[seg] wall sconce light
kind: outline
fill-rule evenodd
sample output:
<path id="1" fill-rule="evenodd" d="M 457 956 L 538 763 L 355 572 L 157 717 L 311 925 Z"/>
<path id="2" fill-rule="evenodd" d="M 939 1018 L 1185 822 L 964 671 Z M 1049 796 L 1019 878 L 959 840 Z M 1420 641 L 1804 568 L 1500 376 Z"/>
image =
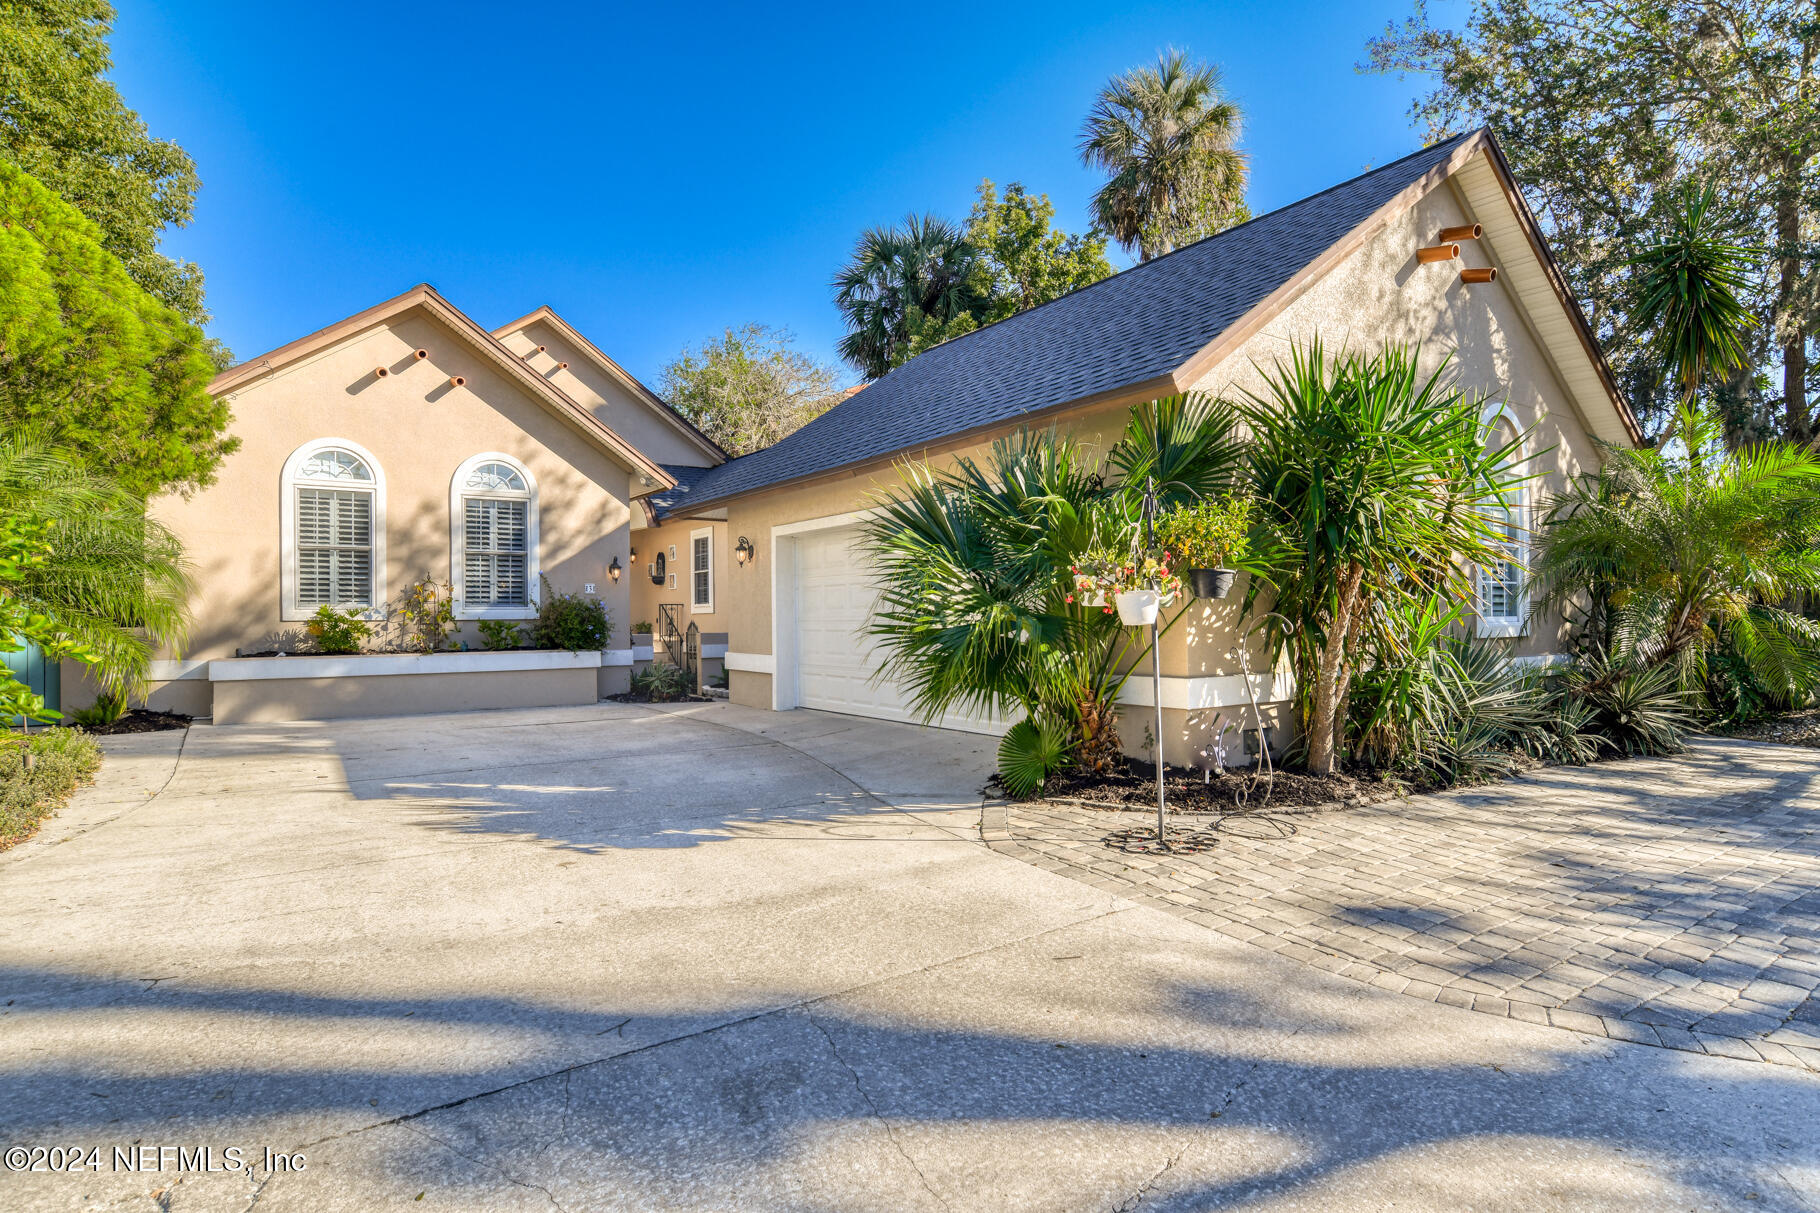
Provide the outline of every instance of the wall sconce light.
<path id="1" fill-rule="evenodd" d="M 747 537 L 742 536 L 738 539 L 735 549 L 735 557 L 739 564 L 743 566 L 749 564 L 755 557 L 755 549 Z"/>
<path id="2" fill-rule="evenodd" d="M 608 571 L 609 577 L 615 584 L 619 581 L 622 570 L 621 564 L 615 556 L 609 566 Z"/>
<path id="3" fill-rule="evenodd" d="M 629 559 L 635 560 L 637 555 L 636 546 L 629 547 Z"/>

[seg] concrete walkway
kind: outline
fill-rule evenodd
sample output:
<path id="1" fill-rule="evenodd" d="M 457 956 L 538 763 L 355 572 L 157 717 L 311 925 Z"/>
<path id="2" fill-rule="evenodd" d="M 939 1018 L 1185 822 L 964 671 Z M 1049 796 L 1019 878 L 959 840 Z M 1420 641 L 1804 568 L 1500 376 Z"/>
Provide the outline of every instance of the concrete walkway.
<path id="1" fill-rule="evenodd" d="M 989 739 L 806 713 L 601 707 L 213 730 L 120 740 L 101 781 L 37 840 L 0 857 L 0 1135 L 8 1145 L 106 1147 L 72 1174 L 0 1172 L 0 1208 L 11 1209 L 1289 1209 L 1811 1208 L 1820 1203 L 1820 1078 L 1797 1068 L 1644 1047 L 1456 1009 L 1353 982 L 980 846 L 978 790 L 991 763 Z M 155 1146 L 225 1149 L 302 1155 L 303 1170 L 190 1171 Z"/>

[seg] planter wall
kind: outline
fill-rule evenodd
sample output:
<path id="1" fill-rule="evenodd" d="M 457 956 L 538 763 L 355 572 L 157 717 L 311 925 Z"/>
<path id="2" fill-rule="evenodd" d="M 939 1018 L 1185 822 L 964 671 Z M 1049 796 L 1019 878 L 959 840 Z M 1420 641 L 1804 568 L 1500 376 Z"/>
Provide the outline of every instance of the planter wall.
<path id="1" fill-rule="evenodd" d="M 598 701 L 603 683 L 628 677 L 630 663 L 608 666 L 600 653 L 526 652 L 324 656 L 216 660 L 208 663 L 208 676 L 213 688 L 213 719 L 216 724 L 264 723 L 363 716 L 405 715 L 504 708 L 585 705 Z"/>

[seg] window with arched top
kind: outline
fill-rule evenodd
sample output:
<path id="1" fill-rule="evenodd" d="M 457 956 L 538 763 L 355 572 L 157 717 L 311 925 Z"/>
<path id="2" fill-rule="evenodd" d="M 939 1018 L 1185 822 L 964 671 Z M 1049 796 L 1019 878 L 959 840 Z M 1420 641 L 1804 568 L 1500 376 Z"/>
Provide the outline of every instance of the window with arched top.
<path id="1" fill-rule="evenodd" d="M 1475 610 L 1478 634 L 1483 637 L 1514 637 L 1524 633 L 1528 615 L 1529 502 L 1527 486 L 1519 485 L 1510 490 L 1501 501 L 1486 502 L 1484 508 L 1504 558 L 1495 563 L 1484 565 L 1477 569 Z M 1486 444 L 1494 449 L 1510 446 L 1509 462 L 1518 463 L 1525 456 L 1517 443 L 1522 434 L 1503 403 L 1493 403 L 1480 416 Z"/>
<path id="2" fill-rule="evenodd" d="M 345 611 L 373 612 L 384 603 L 385 500 L 383 471 L 370 452 L 345 438 L 322 438 L 298 447 L 286 461 L 281 480 L 281 619 L 306 620 L 324 605 Z"/>
<path id="3" fill-rule="evenodd" d="M 457 469 L 451 483 L 451 569 L 457 615 L 462 618 L 529 618 L 535 615 L 534 596 L 539 574 L 538 555 L 539 520 L 536 482 L 527 468 L 512 457 L 495 452 L 472 456 Z"/>

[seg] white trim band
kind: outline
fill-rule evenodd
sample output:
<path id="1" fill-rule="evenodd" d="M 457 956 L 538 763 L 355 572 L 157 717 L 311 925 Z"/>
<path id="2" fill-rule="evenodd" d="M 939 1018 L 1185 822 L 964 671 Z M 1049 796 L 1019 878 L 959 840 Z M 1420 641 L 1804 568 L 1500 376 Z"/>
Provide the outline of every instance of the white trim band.
<path id="1" fill-rule="evenodd" d="M 479 673 L 600 668 L 604 655 L 600 652 L 541 651 L 461 652 L 426 654 L 391 654 L 218 659 L 208 662 L 208 677 L 214 682 L 459 673 Z"/>
<path id="2" fill-rule="evenodd" d="M 724 654 L 725 665 L 728 670 L 771 674 L 775 674 L 775 658 L 773 654 L 757 654 L 728 651 Z"/>
<path id="3" fill-rule="evenodd" d="M 168 659 L 154 659 L 149 663 L 147 675 L 148 680 L 154 682 L 165 682 L 183 680 L 207 680 L 209 660 L 205 659 L 172 660 Z"/>
<path id="4" fill-rule="evenodd" d="M 1165 675 L 1162 680 L 1163 708 L 1180 710 L 1203 710 L 1212 708 L 1250 706 L 1251 698 L 1243 675 L 1187 677 Z M 1254 674 L 1250 676 L 1251 690 L 1260 705 L 1279 702 L 1293 697 L 1295 690 L 1294 676 L 1286 671 L 1275 674 Z M 1119 700 L 1121 704 L 1154 706 L 1152 677 L 1145 673 L 1135 673 L 1125 682 Z"/>
<path id="5" fill-rule="evenodd" d="M 611 649 L 602 651 L 602 658 L 601 665 L 605 667 L 629 667 L 633 665 L 636 658 L 636 651 L 632 647 L 623 649 Z"/>

